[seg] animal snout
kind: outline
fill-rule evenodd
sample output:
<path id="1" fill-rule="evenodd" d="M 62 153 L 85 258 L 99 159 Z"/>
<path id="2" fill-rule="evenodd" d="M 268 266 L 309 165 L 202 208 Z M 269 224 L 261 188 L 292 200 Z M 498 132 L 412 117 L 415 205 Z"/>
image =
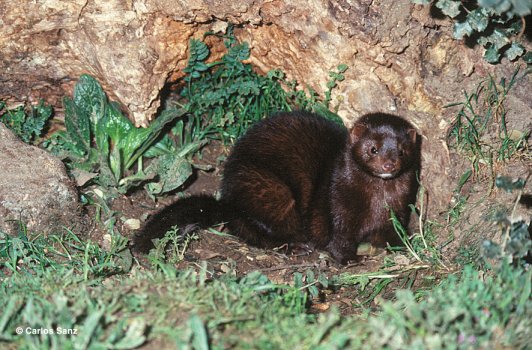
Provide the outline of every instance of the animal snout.
<path id="1" fill-rule="evenodd" d="M 391 162 L 387 162 L 383 164 L 382 167 L 384 171 L 390 173 L 395 171 L 396 170 L 396 166 L 395 163 Z"/>

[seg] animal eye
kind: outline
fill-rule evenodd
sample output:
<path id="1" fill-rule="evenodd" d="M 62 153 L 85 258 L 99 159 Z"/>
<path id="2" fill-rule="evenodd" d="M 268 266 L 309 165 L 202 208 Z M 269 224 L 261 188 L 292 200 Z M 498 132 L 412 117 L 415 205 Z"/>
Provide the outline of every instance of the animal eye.
<path id="1" fill-rule="evenodd" d="M 378 153 L 378 149 L 375 147 L 371 147 L 370 151 L 372 154 L 376 154 Z"/>
<path id="2" fill-rule="evenodd" d="M 398 154 L 400 158 L 401 157 L 404 156 L 404 151 L 402 150 L 400 150 Z"/>

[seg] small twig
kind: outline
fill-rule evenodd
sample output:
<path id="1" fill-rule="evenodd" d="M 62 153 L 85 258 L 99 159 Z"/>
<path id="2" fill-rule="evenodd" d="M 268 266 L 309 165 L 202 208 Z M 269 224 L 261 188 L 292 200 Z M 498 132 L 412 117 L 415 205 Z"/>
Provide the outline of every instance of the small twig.
<path id="1" fill-rule="evenodd" d="M 522 27 L 520 32 L 517 36 L 517 38 L 519 41 L 524 34 L 526 30 L 526 21 L 524 16 L 521 16 Z"/>
<path id="2" fill-rule="evenodd" d="M 300 291 L 302 291 L 312 286 L 312 285 L 316 285 L 316 284 L 320 283 L 320 282 L 316 280 L 317 281 L 312 281 L 314 282 L 309 283 L 306 285 L 299 288 Z"/>

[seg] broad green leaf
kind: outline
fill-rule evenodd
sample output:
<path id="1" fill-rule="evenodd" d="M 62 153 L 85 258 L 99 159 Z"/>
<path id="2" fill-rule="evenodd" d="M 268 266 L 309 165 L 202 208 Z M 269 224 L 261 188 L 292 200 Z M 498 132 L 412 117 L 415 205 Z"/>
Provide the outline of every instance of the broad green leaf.
<path id="1" fill-rule="evenodd" d="M 94 127 L 95 131 L 95 136 L 96 149 L 93 149 L 93 157 L 98 165 L 99 174 L 97 180 L 98 183 L 105 187 L 111 187 L 116 185 L 116 177 L 110 165 L 110 159 L 111 147 L 110 138 L 107 132 L 107 125 L 110 117 L 109 113 L 104 113 L 103 117 L 99 119 Z"/>
<path id="2" fill-rule="evenodd" d="M 529 51 L 525 53 L 522 58 L 524 62 L 526 62 L 528 64 L 532 64 L 532 51 Z"/>
<path id="3" fill-rule="evenodd" d="M 510 39 L 508 38 L 508 34 L 504 31 L 500 29 L 495 29 L 492 34 L 486 37 L 483 37 L 479 38 L 478 43 L 484 46 L 486 46 L 491 43 L 491 45 L 497 49 L 498 50 L 503 47 L 510 43 Z"/>
<path id="4" fill-rule="evenodd" d="M 122 148 L 128 136 L 136 129 L 132 122 L 126 117 L 122 113 L 116 103 L 109 103 L 105 111 L 107 119 L 105 125 L 105 130 L 107 134 L 113 142 L 115 146 Z"/>
<path id="5" fill-rule="evenodd" d="M 294 287 L 297 288 L 302 288 L 303 286 L 303 277 L 302 273 L 298 272 L 297 272 L 293 274 L 294 280 Z"/>
<path id="6" fill-rule="evenodd" d="M 124 155 L 124 169 L 129 169 L 136 161 L 151 145 L 155 139 L 156 135 L 155 136 L 151 134 L 151 127 L 149 128 L 141 128 L 135 129 L 126 136 L 120 144 L 122 150 Z"/>
<path id="7" fill-rule="evenodd" d="M 183 116 L 187 111 L 183 109 L 177 109 L 173 108 L 162 112 L 159 117 L 152 122 L 148 128 L 142 129 L 144 128 L 136 129 L 135 133 L 130 133 L 124 146 L 124 153 L 126 156 L 125 169 L 129 169 L 134 163 L 153 143 L 157 138 L 165 125 L 179 117 Z"/>
<path id="8" fill-rule="evenodd" d="M 90 75 L 85 74 L 81 76 L 74 89 L 73 100 L 80 110 L 89 117 L 92 126 L 95 126 L 98 120 L 103 117 L 107 103 L 107 98 L 100 84 Z"/>
<path id="9" fill-rule="evenodd" d="M 328 288 L 329 284 L 329 281 L 326 275 L 321 273 L 318 276 L 318 281 L 321 285 L 324 288 Z"/>
<path id="10" fill-rule="evenodd" d="M 495 46 L 489 46 L 486 50 L 484 54 L 484 58 L 487 62 L 491 63 L 495 63 L 499 62 L 500 56 L 500 54 L 498 50 Z"/>
<path id="11" fill-rule="evenodd" d="M 152 194 L 156 195 L 171 191 L 182 185 L 192 174 L 192 167 L 189 160 L 176 154 L 172 155 L 165 155 L 154 159 L 146 169 L 146 173 L 148 174 L 152 173 L 159 174 L 159 181 L 156 183 L 151 183 L 147 185 L 147 190 Z"/>
<path id="12" fill-rule="evenodd" d="M 125 171 L 124 165 L 127 155 L 122 151 L 125 146 L 124 144 L 128 138 L 128 136 L 135 132 L 135 126 L 125 117 L 123 116 L 116 103 L 109 103 L 105 111 L 106 117 L 102 120 L 105 120 L 104 132 L 111 139 L 109 154 L 109 165 L 115 177 L 116 181 L 120 180 L 122 177 L 124 169 Z M 106 154 L 108 151 L 104 150 Z"/>
<path id="13" fill-rule="evenodd" d="M 438 0 L 436 3 L 436 7 L 440 9 L 441 9 L 444 14 L 453 18 L 459 15 L 461 11 L 460 12 L 460 8 L 461 4 L 460 1 L 446 0 Z"/>
<path id="14" fill-rule="evenodd" d="M 523 55 L 524 51 L 525 51 L 523 46 L 521 44 L 514 42 L 513 41 L 511 46 L 507 51 L 506 49 L 505 55 L 509 60 L 513 60 Z"/>
<path id="15" fill-rule="evenodd" d="M 148 158 L 153 158 L 159 156 L 168 154 L 172 154 L 175 150 L 176 146 L 173 140 L 168 135 L 164 135 L 164 137 L 159 141 L 151 146 L 144 152 L 143 157 Z"/>
<path id="16" fill-rule="evenodd" d="M 313 298 L 317 298 L 319 295 L 319 290 L 316 285 L 310 285 L 308 289 L 309 292 L 312 297 Z"/>
<path id="17" fill-rule="evenodd" d="M 532 0 L 511 0 L 513 6 L 511 12 L 516 14 L 519 16 L 525 16 L 529 15 L 532 11 Z"/>
<path id="18" fill-rule="evenodd" d="M 120 152 L 120 148 L 119 148 L 115 146 L 111 148 L 109 155 L 109 166 L 113 174 L 115 180 L 115 184 L 117 182 L 122 178 L 123 174 L 123 166 L 122 168 L 123 160 L 122 153 Z"/>
<path id="19" fill-rule="evenodd" d="M 313 271 L 309 269 L 309 270 L 306 271 L 306 284 L 315 282 L 315 276 L 314 271 Z"/>
<path id="20" fill-rule="evenodd" d="M 106 129 L 109 117 L 108 113 L 104 113 L 104 116 L 98 120 L 95 126 L 93 126 L 95 133 L 94 137 L 96 145 L 96 150 L 95 150 L 98 154 L 98 158 L 104 163 L 102 164 L 107 164 L 108 157 L 110 152 L 109 136 L 107 133 Z"/>
<path id="21" fill-rule="evenodd" d="M 72 141 L 73 149 L 72 149 L 78 156 L 82 156 L 88 154 L 90 149 L 90 123 L 89 116 L 76 106 L 72 99 L 65 97 L 63 101 L 65 112 L 65 122 L 68 138 Z"/>
<path id="22" fill-rule="evenodd" d="M 466 22 L 456 22 L 454 25 L 453 30 L 453 34 L 454 38 L 459 40 L 463 39 L 464 36 L 470 36 L 473 31 L 472 27 L 471 26 L 468 21 L 464 21 Z"/>
<path id="23" fill-rule="evenodd" d="M 478 32 L 484 31 L 487 27 L 489 22 L 489 15 L 487 10 L 485 9 L 476 9 L 468 14 L 466 19 L 467 23 L 469 23 L 472 29 Z M 468 35 L 471 33 L 467 34 Z"/>

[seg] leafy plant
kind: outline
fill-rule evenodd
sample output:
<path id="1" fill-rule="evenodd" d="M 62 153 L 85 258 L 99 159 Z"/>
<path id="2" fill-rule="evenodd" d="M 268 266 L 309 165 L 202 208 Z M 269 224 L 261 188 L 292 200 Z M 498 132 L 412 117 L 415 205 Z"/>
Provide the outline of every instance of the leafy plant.
<path id="1" fill-rule="evenodd" d="M 477 43 L 485 48 L 484 59 L 490 63 L 498 63 L 503 55 L 512 61 L 521 56 L 527 64 L 532 63 L 532 53 L 527 51 L 522 43 L 525 26 L 524 16 L 530 15 L 532 8 L 532 1 L 526 0 L 484 0 L 466 2 L 457 0 L 437 0 L 432 3 L 447 16 L 455 20 L 453 35 L 458 41 L 468 36 Z M 412 0 L 413 3 L 426 5 L 430 4 L 432 0 Z"/>
<path id="2" fill-rule="evenodd" d="M 102 88 L 94 78 L 83 74 L 75 87 L 73 97 L 64 99 L 66 130 L 57 132 L 44 144 L 48 149 L 66 160 L 79 184 L 93 182 L 107 189 L 116 189 L 123 194 L 130 188 L 144 183 L 149 194 L 153 196 L 174 190 L 183 184 L 192 173 L 191 157 L 212 138 L 226 141 L 236 139 L 254 122 L 273 112 L 291 109 L 294 104 L 299 108 L 312 109 L 340 123 L 339 117 L 328 109 L 331 98 L 331 90 L 344 78 L 343 73 L 348 67 L 340 64 L 337 72 L 331 72 L 325 100 L 321 101 L 313 91 L 308 99 L 303 91 L 296 91 L 295 82 L 290 83 L 289 93 L 283 89 L 284 75 L 279 71 L 271 71 L 265 77 L 255 73 L 250 64 L 243 63 L 250 55 L 248 43 L 238 43 L 230 30 L 224 41 L 228 52 L 218 61 L 206 63 L 210 52 L 205 43 L 194 39 L 190 41 L 190 56 L 180 95 L 188 101 L 177 108 L 167 108 L 146 128 L 137 128 L 122 114 L 118 105 L 108 100 Z M 165 126 L 179 118 L 169 132 L 159 137 Z M 151 162 L 144 168 L 143 158 L 152 158 Z M 131 172 L 136 163 L 136 173 Z"/>
<path id="3" fill-rule="evenodd" d="M 497 264 L 506 263 L 510 263 L 516 265 L 529 265 L 530 261 L 525 260 L 526 256 L 532 257 L 532 238 L 529 231 L 529 227 L 523 219 L 515 219 L 513 211 L 519 202 L 526 181 L 520 178 L 515 181 L 507 177 L 498 177 L 495 182 L 496 186 L 509 192 L 518 190 L 518 195 L 512 212 L 508 215 L 505 211 L 501 210 L 496 211 L 492 218 L 493 221 L 497 223 L 501 230 L 500 244 L 490 240 L 484 240 L 482 247 L 482 254 L 484 258 Z"/>
<path id="4" fill-rule="evenodd" d="M 20 106 L 14 109 L 8 109 L 5 103 L 0 101 L 0 122 L 4 123 L 11 130 L 26 143 L 35 143 L 42 135 L 47 122 L 52 114 L 52 110 L 51 106 L 46 106 L 42 100 L 41 100 L 38 105 L 27 108 Z"/>
<path id="5" fill-rule="evenodd" d="M 200 150 L 207 142 L 207 140 L 194 140 L 192 134 L 186 131 L 191 129 L 191 120 L 187 117 L 179 119 L 171 129 L 170 132 L 166 133 L 162 138 L 145 152 L 144 157 L 153 159 L 145 170 L 146 174 L 157 173 L 158 182 L 151 181 L 146 184 L 145 188 L 150 195 L 155 196 L 174 190 L 184 183 L 192 174 L 193 168 L 198 168 L 204 170 L 209 170 L 210 168 L 191 163 L 190 158 Z"/>
<path id="6" fill-rule="evenodd" d="M 306 304 L 306 300 L 307 294 L 301 292 L 307 292 L 311 298 L 319 298 L 320 288 L 328 288 L 329 282 L 327 276 L 322 273 L 318 273 L 317 277 L 313 270 L 307 269 L 304 275 L 299 272 L 294 273 L 294 283 L 292 293 L 296 293 L 295 297 L 298 298 L 304 297 L 303 300 L 298 301 L 298 304 L 302 306 Z"/>
<path id="7" fill-rule="evenodd" d="M 273 70 L 262 76 L 256 73 L 251 65 L 243 62 L 250 57 L 250 50 L 248 44 L 237 42 L 230 27 L 224 41 L 227 51 L 219 61 L 206 62 L 210 52 L 206 44 L 196 39 L 190 40 L 190 52 L 188 64 L 184 71 L 187 75 L 183 79 L 183 87 L 179 94 L 187 102 L 182 106 L 192 115 L 192 123 L 189 130 L 195 140 L 212 139 L 220 139 L 224 141 L 234 140 L 244 133 L 251 124 L 274 112 L 288 111 L 294 108 L 313 110 L 341 124 L 341 119 L 328 109 L 331 98 L 331 90 L 335 87 L 337 82 L 344 79 L 343 73 L 347 69 L 347 65 L 340 65 L 337 72 L 330 72 L 331 79 L 327 86 L 326 96 L 323 101 L 319 100 L 317 93 L 311 90 L 308 97 L 304 91 L 296 90 L 296 82 L 287 82 L 283 73 L 278 70 Z"/>
<path id="8" fill-rule="evenodd" d="M 124 116 L 115 102 L 109 102 L 99 83 L 93 77 L 83 74 L 74 89 L 73 98 L 66 97 L 63 101 L 65 109 L 65 120 L 66 130 L 56 132 L 46 144 L 48 149 L 66 159 L 70 166 L 84 172 L 85 178 L 89 172 L 95 177 L 95 182 L 106 188 L 116 188 L 124 194 L 130 187 L 152 179 L 161 172 L 162 165 L 149 167 L 149 172 L 143 172 L 142 165 L 142 157 L 155 142 L 165 125 L 186 113 L 182 110 L 172 109 L 164 111 L 148 128 L 136 128 L 129 119 Z M 165 166 L 184 162 L 180 155 L 176 155 L 172 158 L 166 159 Z M 126 177 L 126 171 L 132 168 L 138 160 L 137 173 L 132 176 Z M 182 183 L 173 186 L 178 186 Z"/>
<path id="9" fill-rule="evenodd" d="M 194 232 L 190 233 L 181 233 L 178 227 L 174 227 L 169 231 L 167 232 L 163 238 L 155 240 L 154 244 L 156 248 L 151 250 L 148 257 L 154 266 L 161 266 L 162 263 L 176 264 L 184 260 L 186 251 L 189 247 L 191 242 L 198 239 L 198 235 Z"/>
<path id="10" fill-rule="evenodd" d="M 412 291 L 402 290 L 397 292 L 397 301 L 384 303 L 379 314 L 369 319 L 367 344 L 371 344 L 371 348 L 404 349 L 450 349 L 503 348 L 526 349 L 531 333 L 528 323 L 532 308 L 532 300 L 530 299 L 532 272 L 512 269 L 509 265 L 505 265 L 501 271 L 493 276 L 483 276 L 470 266 L 466 266 L 460 276 L 451 275 L 432 291 L 421 302 L 417 301 Z"/>
<path id="11" fill-rule="evenodd" d="M 498 84 L 491 75 L 486 81 L 480 82 L 473 93 L 464 92 L 465 101 L 448 105 L 445 107 L 462 106 L 452 122 L 447 137 L 448 144 L 454 147 L 470 159 L 474 171 L 478 173 L 482 164 L 492 169 L 495 163 L 503 162 L 510 159 L 520 151 L 526 149 L 527 141 L 530 131 L 507 130 L 507 126 L 505 102 L 506 97 L 516 81 L 519 70 L 516 70 L 508 83 L 503 77 Z"/>

